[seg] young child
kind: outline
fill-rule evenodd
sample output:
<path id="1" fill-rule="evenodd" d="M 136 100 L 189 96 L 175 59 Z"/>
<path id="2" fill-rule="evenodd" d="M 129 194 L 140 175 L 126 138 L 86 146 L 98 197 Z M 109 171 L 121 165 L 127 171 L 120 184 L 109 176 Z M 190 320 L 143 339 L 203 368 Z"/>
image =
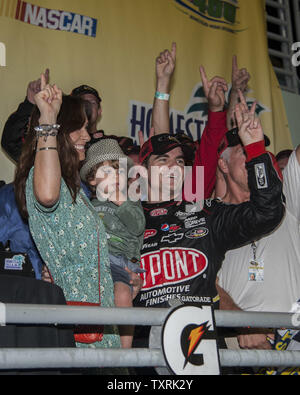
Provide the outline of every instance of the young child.
<path id="1" fill-rule="evenodd" d="M 130 200 L 127 196 L 127 190 L 128 186 L 126 169 L 121 165 L 127 162 L 128 169 L 133 166 L 133 162 L 124 154 L 116 140 L 112 139 L 101 139 L 100 141 L 92 145 L 87 152 L 86 160 L 81 169 L 80 173 L 81 179 L 89 185 L 94 195 L 91 202 L 101 218 L 103 220 L 108 238 L 108 244 L 112 277 L 114 284 L 115 305 L 118 307 L 132 307 L 132 287 L 130 283 L 130 277 L 126 269 L 127 268 L 136 273 L 142 273 L 145 271 L 140 268 L 140 253 L 143 243 L 145 227 L 145 219 L 143 209 L 140 201 L 136 202 Z M 132 344 L 133 333 L 134 327 L 121 326 L 120 329 L 121 343 L 123 348 L 130 348 Z"/>

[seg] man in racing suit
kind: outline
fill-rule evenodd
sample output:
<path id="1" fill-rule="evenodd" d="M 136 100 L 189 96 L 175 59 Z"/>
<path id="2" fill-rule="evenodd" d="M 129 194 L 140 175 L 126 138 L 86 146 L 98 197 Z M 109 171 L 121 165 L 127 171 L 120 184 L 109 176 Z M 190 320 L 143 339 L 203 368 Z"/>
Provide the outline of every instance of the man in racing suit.
<path id="1" fill-rule="evenodd" d="M 191 302 L 215 302 L 215 307 L 218 307 L 218 295 L 215 284 L 216 277 L 227 250 L 235 248 L 273 230 L 280 222 L 284 214 L 284 207 L 282 197 L 282 181 L 273 164 L 271 156 L 266 152 L 263 132 L 259 121 L 254 117 L 255 107 L 250 110 L 239 104 L 236 111 L 240 137 L 244 145 L 244 159 L 240 170 L 247 172 L 249 189 L 251 193 L 251 201 L 236 205 L 228 205 L 216 200 L 205 200 L 202 210 L 185 200 L 180 199 L 182 186 L 180 177 L 173 172 L 152 173 L 152 168 L 184 169 L 185 148 L 173 136 L 161 133 L 162 127 L 157 127 L 154 120 L 154 126 L 159 133 L 147 141 L 141 149 L 140 160 L 147 168 L 149 189 L 148 201 L 143 203 L 146 220 L 146 229 L 142 251 L 141 264 L 146 271 L 143 275 L 143 286 L 134 303 L 137 307 L 171 307 L 172 301 Z M 146 328 L 136 327 L 135 346 L 145 346 L 147 334 Z M 223 95 L 217 95 L 224 99 L 224 86 L 222 81 L 214 80 L 209 85 L 209 92 L 219 90 Z M 170 199 L 163 199 L 161 188 L 167 183 L 170 187 Z M 171 64 L 173 55 L 167 54 L 160 64 Z M 154 188 L 159 190 L 159 198 L 152 199 L 150 194 Z M 221 111 L 224 105 L 222 101 L 216 107 L 216 112 Z M 203 71 L 204 85 L 208 86 L 208 82 Z M 220 116 L 210 112 L 208 117 Z M 163 88 L 162 83 L 158 88 L 161 93 Z M 163 103 L 165 110 L 169 107 Z M 154 105 L 153 117 L 156 110 Z"/>
<path id="2" fill-rule="evenodd" d="M 201 297 L 210 297 L 213 302 L 218 302 L 215 281 L 226 251 L 240 246 L 273 230 L 280 222 L 284 213 L 284 207 L 282 201 L 282 182 L 273 165 L 271 156 L 266 152 L 263 139 L 244 146 L 246 154 L 245 160 L 248 177 L 249 188 L 251 192 L 251 201 L 237 205 L 228 205 L 216 200 L 206 200 L 201 211 L 195 211 L 191 210 L 192 205 L 186 201 L 179 202 L 175 197 L 170 201 L 151 202 L 143 203 L 146 220 L 146 229 L 141 262 L 142 266 L 147 272 L 142 276 L 144 281 L 142 289 L 136 300 L 135 305 L 141 307 L 170 307 L 169 300 L 178 298 L 183 302 L 201 302 Z M 168 134 L 155 136 L 145 144 L 151 143 L 153 151 L 150 158 L 156 166 L 161 156 L 170 163 L 175 163 L 182 154 L 181 145 L 175 142 Z"/>

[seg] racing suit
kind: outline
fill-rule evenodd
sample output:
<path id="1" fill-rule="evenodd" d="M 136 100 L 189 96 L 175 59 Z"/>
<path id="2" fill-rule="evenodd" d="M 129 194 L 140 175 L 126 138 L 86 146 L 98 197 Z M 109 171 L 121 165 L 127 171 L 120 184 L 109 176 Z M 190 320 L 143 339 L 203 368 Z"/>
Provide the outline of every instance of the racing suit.
<path id="1" fill-rule="evenodd" d="M 273 164 L 272 156 L 265 151 L 264 142 L 260 142 L 244 147 L 247 157 L 246 166 L 248 173 L 248 181 L 251 195 L 250 201 L 236 205 L 223 203 L 219 200 L 206 200 L 203 207 L 202 211 L 189 212 L 191 204 L 184 201 L 180 202 L 172 201 L 155 204 L 143 203 L 146 220 L 146 229 L 142 251 L 141 267 L 147 271 L 142 276 L 144 283 L 141 291 L 135 300 L 135 306 L 142 307 L 169 307 L 171 299 L 179 299 L 183 302 L 195 302 L 203 300 L 216 302 L 217 307 L 218 297 L 215 285 L 216 277 L 227 250 L 236 248 L 272 231 L 282 220 L 284 213 L 284 206 L 282 196 L 282 179 Z"/>

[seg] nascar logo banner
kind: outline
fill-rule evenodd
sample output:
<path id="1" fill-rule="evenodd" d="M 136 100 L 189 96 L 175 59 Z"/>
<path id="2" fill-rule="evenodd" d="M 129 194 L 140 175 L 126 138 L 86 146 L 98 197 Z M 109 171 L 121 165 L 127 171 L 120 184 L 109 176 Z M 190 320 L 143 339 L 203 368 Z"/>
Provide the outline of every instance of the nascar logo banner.
<path id="1" fill-rule="evenodd" d="M 32 0 L 28 1 L 14 0 L 0 0 L 0 80 L 1 86 L 0 107 L 0 134 L 8 117 L 24 99 L 28 83 L 37 79 L 46 68 L 50 68 L 50 82 L 56 83 L 68 94 L 76 86 L 87 84 L 97 89 L 103 100 L 103 114 L 99 126 L 106 134 L 127 135 L 137 141 L 138 130 L 143 130 L 146 136 L 150 131 L 155 82 L 155 59 L 161 51 L 170 47 L 173 41 L 177 43 L 177 64 L 172 87 L 170 121 L 172 133 L 183 131 L 199 141 L 207 120 L 207 108 L 198 67 L 203 64 L 209 78 L 218 75 L 224 77 L 231 84 L 232 56 L 237 55 L 239 68 L 247 68 L 251 76 L 247 99 L 250 103 L 257 99 L 259 113 L 265 132 L 271 139 L 270 150 L 276 153 L 280 150 L 292 147 L 291 139 L 280 89 L 268 56 L 264 0 L 153 0 L 149 1 L 125 0 Z M 14 175 L 14 166 L 2 150 L 1 155 L 0 178 L 10 183 Z"/>
<path id="2" fill-rule="evenodd" d="M 15 18 L 21 21 L 46 28 L 55 30 L 68 31 L 95 37 L 97 25 L 97 20 L 92 18 L 69 12 L 57 10 L 51 10 L 18 0 Z"/>

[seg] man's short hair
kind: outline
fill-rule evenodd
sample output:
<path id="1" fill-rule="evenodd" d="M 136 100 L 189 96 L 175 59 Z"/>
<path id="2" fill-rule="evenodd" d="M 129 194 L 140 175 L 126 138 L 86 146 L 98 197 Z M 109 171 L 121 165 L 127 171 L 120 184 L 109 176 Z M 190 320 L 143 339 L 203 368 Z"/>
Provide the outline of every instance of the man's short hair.
<path id="1" fill-rule="evenodd" d="M 73 90 L 71 94 L 73 96 L 81 96 L 86 94 L 90 94 L 94 95 L 98 102 L 101 103 L 102 99 L 101 99 L 97 90 L 87 85 L 82 85 L 74 89 Z"/>
<path id="2" fill-rule="evenodd" d="M 286 158 L 289 158 L 290 156 L 293 152 L 293 150 L 289 149 L 285 150 L 283 150 L 279 152 L 276 156 L 276 160 L 278 161 Z"/>

